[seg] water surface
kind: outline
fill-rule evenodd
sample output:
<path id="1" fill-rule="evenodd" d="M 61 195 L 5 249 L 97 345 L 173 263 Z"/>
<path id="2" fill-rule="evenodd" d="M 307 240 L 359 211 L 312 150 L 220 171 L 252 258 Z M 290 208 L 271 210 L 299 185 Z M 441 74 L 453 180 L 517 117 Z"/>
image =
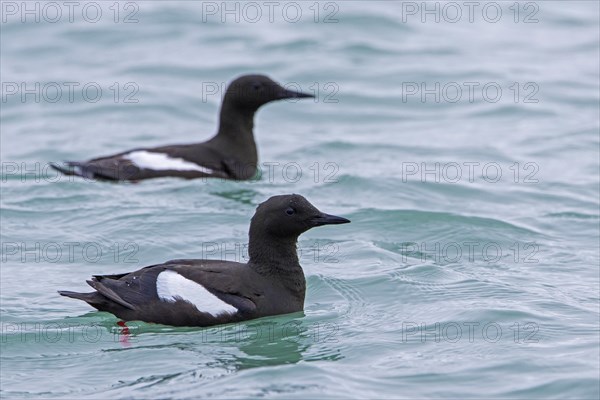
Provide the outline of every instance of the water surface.
<path id="1" fill-rule="evenodd" d="M 22 20 L 19 9 L 1 24 L 2 126 L 1 391 L 5 398 L 509 398 L 599 398 L 599 384 L 599 11 L 597 2 L 520 2 L 517 18 L 511 2 L 499 2 L 503 13 L 496 23 L 485 19 L 480 4 L 471 23 L 464 8 L 461 20 L 450 22 L 454 14 L 423 15 L 419 3 L 373 2 L 317 3 L 297 3 L 303 13 L 298 21 L 282 2 L 270 23 L 266 5 L 256 23 L 250 9 L 226 16 L 220 2 L 123 2 L 116 22 L 111 2 L 101 2 L 102 17 L 93 23 L 76 12 L 71 23 L 65 8 L 59 22 Z M 85 290 L 89 275 L 123 272 L 175 258 L 202 257 L 244 261 L 249 220 L 258 204 L 273 194 L 301 193 L 324 211 L 348 217 L 353 224 L 316 229 L 302 236 L 299 246 L 308 284 L 305 312 L 212 329 L 176 328 L 131 322 L 126 335 L 111 314 L 94 312 L 86 304 L 57 296 L 56 289 Z M 47 169 L 47 162 L 98 156 L 137 147 L 206 140 L 214 133 L 222 87 L 236 75 L 262 72 L 284 83 L 317 94 L 316 100 L 268 105 L 257 114 L 255 131 L 263 169 L 261 178 L 246 182 L 160 180 L 118 185 L 62 178 Z"/>

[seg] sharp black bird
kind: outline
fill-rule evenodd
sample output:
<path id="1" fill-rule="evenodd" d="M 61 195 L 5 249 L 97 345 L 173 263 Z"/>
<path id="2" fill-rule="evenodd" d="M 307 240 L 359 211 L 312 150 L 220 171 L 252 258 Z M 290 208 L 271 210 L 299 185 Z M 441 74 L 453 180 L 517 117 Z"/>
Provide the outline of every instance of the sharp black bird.
<path id="1" fill-rule="evenodd" d="M 191 144 L 173 145 L 151 148 L 139 148 L 108 156 L 96 158 L 88 161 L 68 161 L 63 164 L 50 163 L 53 168 L 67 175 L 74 175 L 92 179 L 112 181 L 135 181 L 163 177 L 177 177 L 189 179 L 208 177 L 236 180 L 245 180 L 254 177 L 257 171 L 258 155 L 253 133 L 254 115 L 261 106 L 270 102 L 285 99 L 315 97 L 309 94 L 286 89 L 265 75 L 244 75 L 231 82 L 227 89 L 221 104 L 219 126 L 216 135 L 206 142 Z"/>
<path id="2" fill-rule="evenodd" d="M 97 275 L 86 282 L 96 290 L 89 293 L 58 291 L 61 295 L 82 300 L 99 310 L 109 312 L 126 321 L 135 320 L 178 326 L 208 326 L 245 320 L 266 316 L 290 313 L 303 310 L 305 297 L 306 282 L 297 254 L 297 238 L 304 232 L 312 228 L 324 225 L 349 223 L 349 219 L 322 213 L 299 194 L 273 196 L 258 206 L 255 214 L 251 220 L 249 232 L 249 260 L 246 264 L 228 261 L 191 259 L 172 260 L 162 264 L 149 266 L 133 272 L 113 275 Z"/>

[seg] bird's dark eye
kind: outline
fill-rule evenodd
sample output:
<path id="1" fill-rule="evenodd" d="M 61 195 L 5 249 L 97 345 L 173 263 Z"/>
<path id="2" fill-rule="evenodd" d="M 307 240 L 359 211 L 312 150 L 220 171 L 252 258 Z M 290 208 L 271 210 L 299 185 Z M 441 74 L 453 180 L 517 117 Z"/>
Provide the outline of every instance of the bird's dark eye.
<path id="1" fill-rule="evenodd" d="M 261 89 L 262 87 L 263 86 L 259 83 L 254 83 L 253 85 L 253 89 L 257 91 Z"/>
<path id="2" fill-rule="evenodd" d="M 285 212 L 286 212 L 287 215 L 292 215 L 296 213 L 296 210 L 294 208 L 290 207 L 288 208 L 287 208 Z"/>

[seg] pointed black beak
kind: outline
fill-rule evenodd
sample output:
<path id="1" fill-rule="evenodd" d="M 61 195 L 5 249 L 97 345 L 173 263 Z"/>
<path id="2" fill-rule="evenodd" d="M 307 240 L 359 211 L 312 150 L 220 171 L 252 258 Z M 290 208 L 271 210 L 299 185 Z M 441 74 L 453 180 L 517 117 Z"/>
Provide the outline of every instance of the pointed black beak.
<path id="1" fill-rule="evenodd" d="M 278 98 L 280 99 L 305 98 L 314 98 L 315 96 L 311 94 L 296 91 L 287 89 L 281 87 L 278 93 Z"/>
<path id="2" fill-rule="evenodd" d="M 351 221 L 345 218 L 328 214 L 322 213 L 310 219 L 311 226 L 315 227 L 324 225 L 337 224 L 341 224 L 350 223 Z"/>

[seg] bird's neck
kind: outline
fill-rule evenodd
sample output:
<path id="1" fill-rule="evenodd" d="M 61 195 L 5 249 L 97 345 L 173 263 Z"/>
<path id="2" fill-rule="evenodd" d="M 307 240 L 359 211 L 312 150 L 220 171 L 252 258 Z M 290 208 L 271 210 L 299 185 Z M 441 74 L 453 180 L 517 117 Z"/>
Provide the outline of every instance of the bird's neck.
<path id="1" fill-rule="evenodd" d="M 256 272 L 266 277 L 276 279 L 280 282 L 296 297 L 303 302 L 306 289 L 306 283 L 304 274 L 297 255 L 297 238 L 279 238 L 256 235 L 251 235 L 248 249 L 249 255 L 249 260 L 248 265 Z"/>
<path id="2" fill-rule="evenodd" d="M 256 110 L 251 109 L 241 108 L 229 102 L 224 101 L 221 107 L 220 113 L 219 128 L 217 133 L 214 139 L 223 142 L 230 146 L 248 148 L 255 148 L 254 136 L 253 135 L 254 117 Z"/>
<path id="3" fill-rule="evenodd" d="M 253 122 L 255 110 L 239 108 L 225 100 L 222 105 L 220 115 L 219 128 L 217 133 L 207 144 L 223 154 L 227 156 L 227 163 L 231 176 L 240 179 L 250 179 L 255 175 L 258 165 L 258 154 L 253 134 Z"/>

